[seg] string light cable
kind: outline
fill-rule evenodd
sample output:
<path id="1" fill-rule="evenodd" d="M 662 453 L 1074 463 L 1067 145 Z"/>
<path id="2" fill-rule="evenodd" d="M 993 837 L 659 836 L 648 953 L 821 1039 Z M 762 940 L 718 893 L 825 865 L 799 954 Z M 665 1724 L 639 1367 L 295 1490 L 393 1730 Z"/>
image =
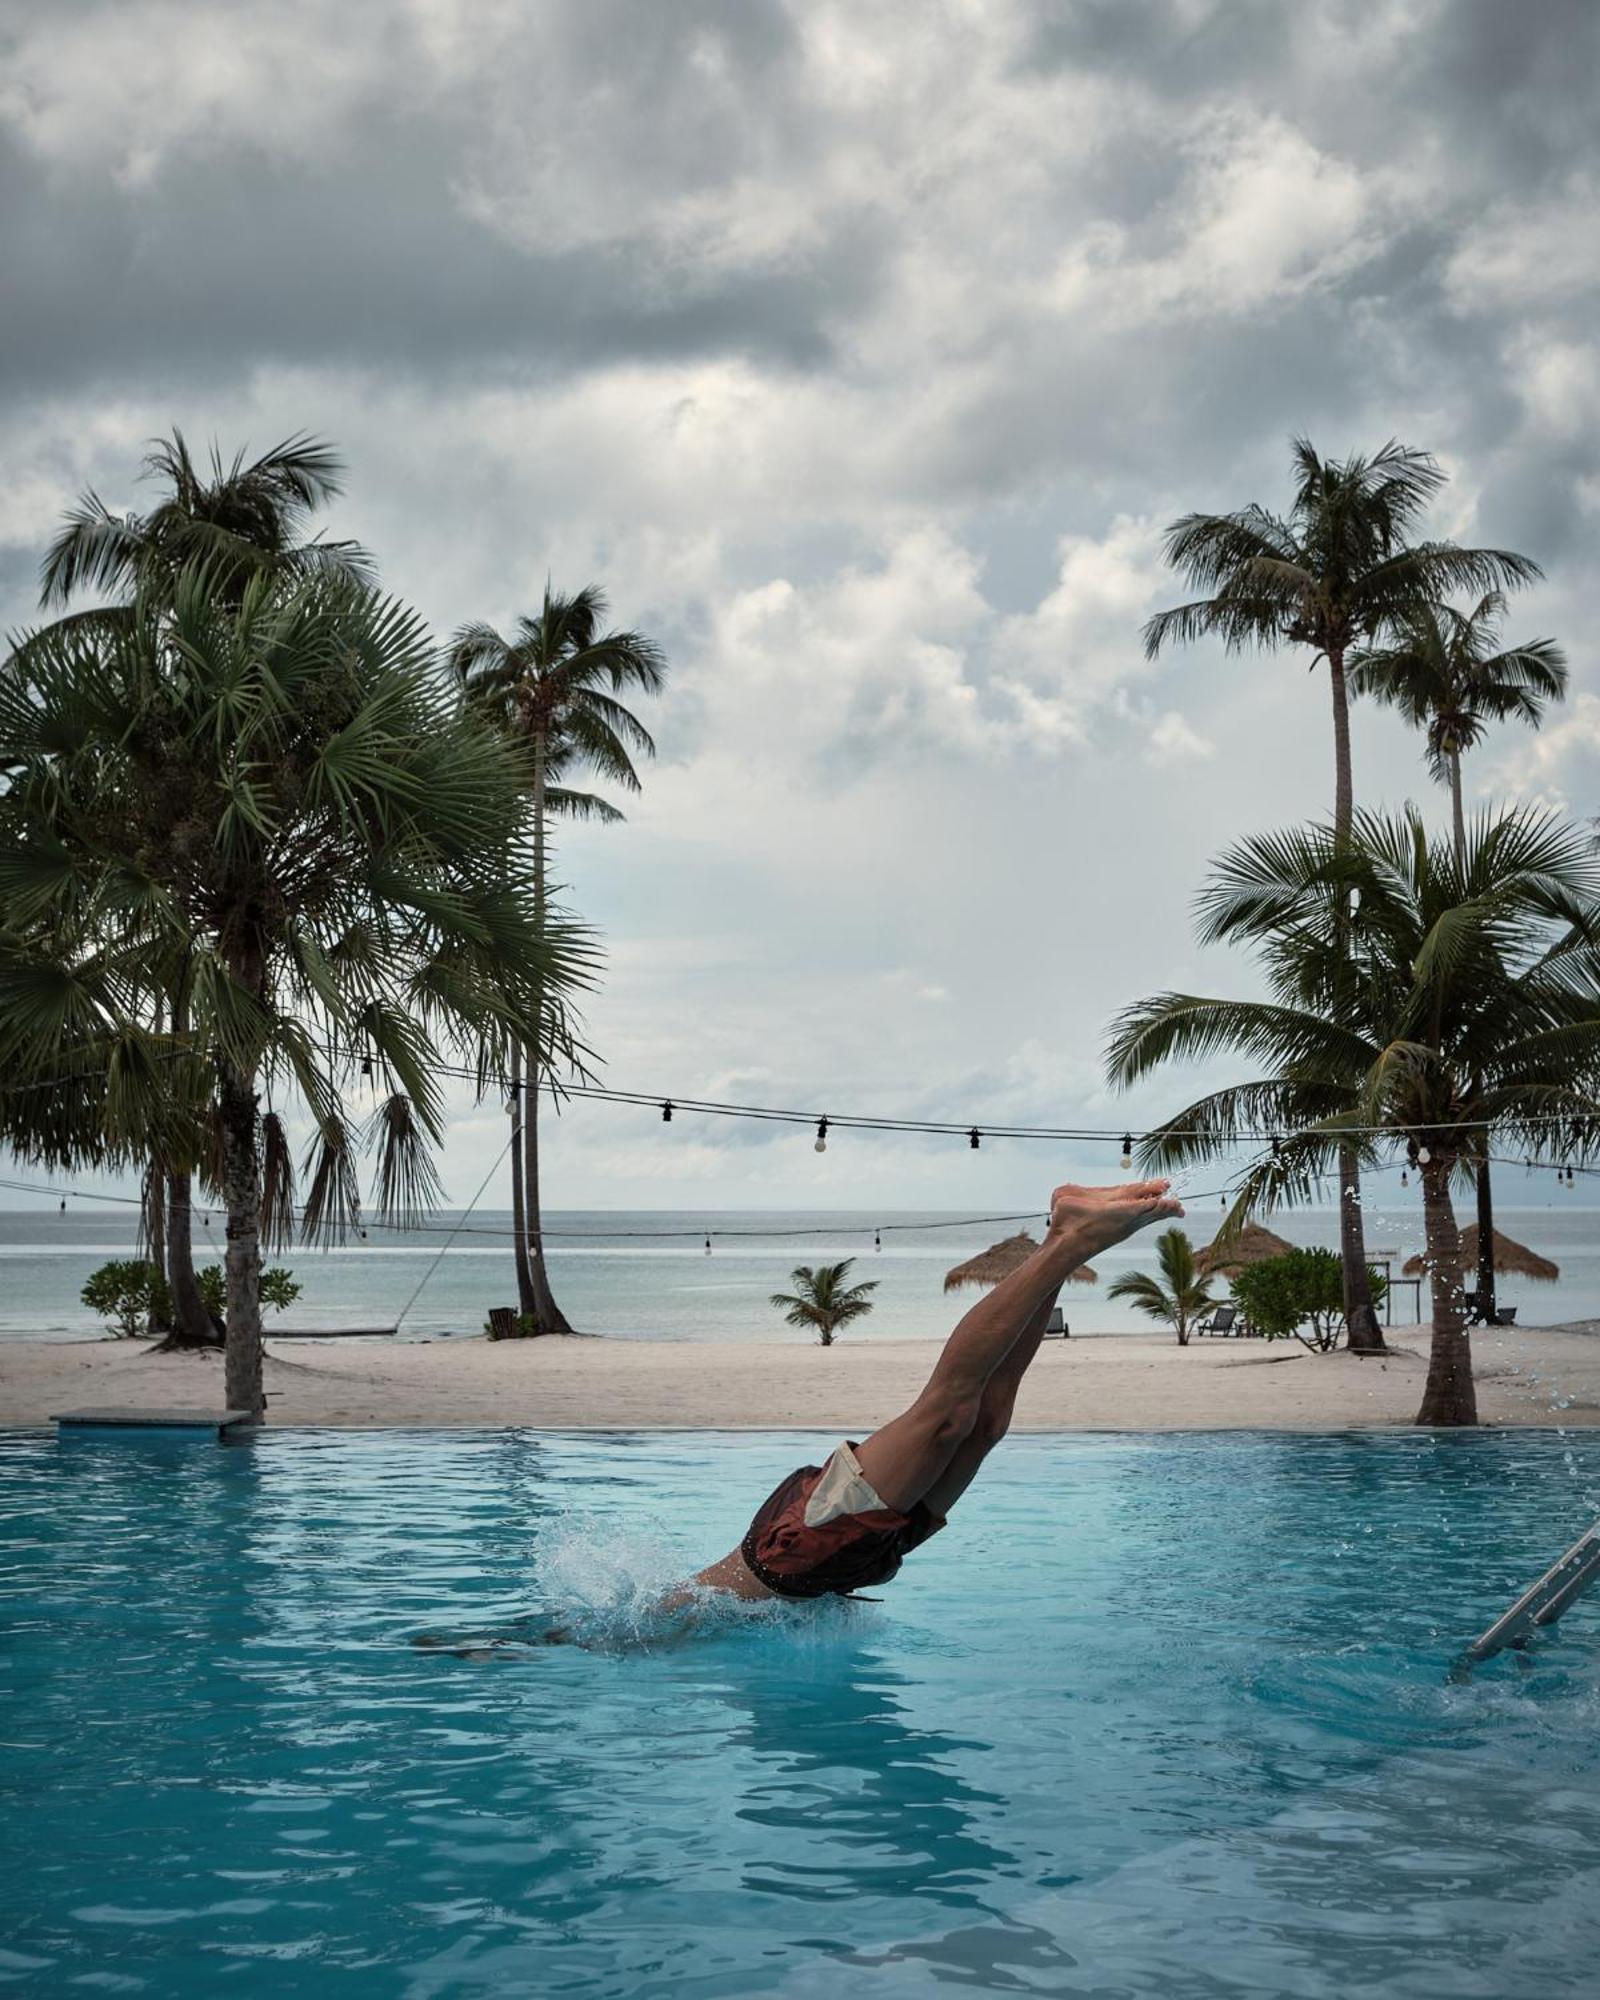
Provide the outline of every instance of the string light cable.
<path id="1" fill-rule="evenodd" d="M 1036 1210 L 968 1216 L 945 1216 L 929 1221 L 841 1223 L 771 1228 L 756 1225 L 696 1226 L 679 1229 L 574 1229 L 542 1224 L 540 1235 L 575 1245 L 588 1241 L 697 1241 L 708 1236 L 714 1239 L 790 1239 L 806 1237 L 905 1234 L 1040 1221 L 1040 1212 Z M 364 1218 L 361 1229 L 408 1235 L 446 1236 L 440 1255 L 461 1236 L 479 1236 L 501 1241 L 514 1239 L 516 1231 L 509 1226 L 468 1225 L 468 1219 L 509 1150 L 508 1140 L 472 1200 L 456 1221 L 414 1224 Z M 0 1188 L 81 1201 L 143 1208 L 141 1197 L 88 1188 L 0 1176 Z M 1573 1176 L 1600 1177 L 1600 1166 L 1542 1163 L 1523 1157 L 1491 1156 L 1491 1165 L 1555 1173 L 1558 1181 L 1571 1186 Z M 1219 1185 L 1204 1189 L 1175 1188 L 1175 1198 L 1189 1205 L 1237 1195 L 1259 1161 Z M 1405 1162 L 1397 1159 L 1366 1171 L 1368 1176 L 1402 1170 Z M 1332 1172 L 1311 1176 L 1319 1184 L 1337 1179 Z"/>
<path id="2" fill-rule="evenodd" d="M 547 1076 L 539 1083 L 557 1110 L 566 1099 L 653 1110 L 668 1124 L 679 1113 L 808 1127 L 815 1131 L 815 1151 L 825 1153 L 830 1132 L 850 1130 L 966 1139 L 970 1150 L 978 1150 L 984 1138 L 1117 1145 L 1123 1170 L 1132 1167 L 1136 1135 L 1128 1129 L 918 1119 L 863 1113 L 837 1113 L 687 1097 L 681 1094 L 621 1089 L 605 1085 L 560 1082 Z M 68 1083 L 103 1077 L 104 1069 L 75 1071 L 2 1088 L 0 1096 L 56 1089 Z M 1395 1137 L 1428 1131 L 1430 1126 L 1385 1122 L 1341 1127 L 1340 1137 Z M 1240 1128 L 1234 1136 L 1239 1142 L 1271 1145 L 1276 1151 L 1283 1134 L 1269 1129 Z M 457 1064 L 435 1064 L 435 1074 L 482 1085 L 486 1080 L 478 1070 Z M 1578 1122 L 1571 1113 L 1549 1112 L 1519 1121 L 1526 1126 L 1570 1127 Z M 1214 1135 L 1190 1127 L 1160 1127 L 1163 1137 L 1178 1139 L 1210 1138 Z M 1486 1130 L 1501 1122 L 1493 1119 L 1451 1120 L 1453 1130 Z M 188 1059 L 191 1051 L 168 1050 L 156 1059 L 166 1061 Z M 339 1051 L 314 1043 L 321 1054 L 338 1057 Z M 361 1074 L 371 1075 L 371 1057 L 366 1057 Z"/>

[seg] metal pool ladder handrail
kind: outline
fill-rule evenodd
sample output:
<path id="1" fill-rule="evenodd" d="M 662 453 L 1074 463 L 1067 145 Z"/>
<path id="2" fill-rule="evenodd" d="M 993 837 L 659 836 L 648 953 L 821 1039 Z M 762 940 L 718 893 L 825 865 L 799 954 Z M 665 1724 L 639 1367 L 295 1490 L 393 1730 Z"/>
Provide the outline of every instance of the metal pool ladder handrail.
<path id="1" fill-rule="evenodd" d="M 1488 1659 L 1506 1648 L 1522 1644 L 1536 1628 L 1554 1623 L 1583 1592 L 1600 1578 L 1600 1522 L 1595 1524 L 1525 1593 L 1464 1652 L 1462 1663 L 1465 1668 Z"/>

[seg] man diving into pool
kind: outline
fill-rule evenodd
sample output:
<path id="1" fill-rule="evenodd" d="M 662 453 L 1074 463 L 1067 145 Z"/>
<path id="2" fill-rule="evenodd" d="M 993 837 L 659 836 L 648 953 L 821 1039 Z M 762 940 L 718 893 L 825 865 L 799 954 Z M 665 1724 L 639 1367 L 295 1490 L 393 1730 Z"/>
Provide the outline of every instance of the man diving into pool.
<path id="1" fill-rule="evenodd" d="M 752 1600 L 843 1596 L 884 1583 L 896 1574 L 905 1555 L 944 1527 L 949 1510 L 970 1485 L 988 1454 L 1008 1432 L 1021 1379 L 1034 1358 L 1061 1287 L 1073 1270 L 1153 1221 L 1184 1213 L 1163 1179 L 1108 1188 L 1057 1187 L 1043 1244 L 965 1315 L 949 1337 L 917 1401 L 858 1445 L 842 1442 L 823 1466 L 803 1466 L 785 1478 L 758 1510 L 738 1549 L 697 1575 L 667 1608 L 691 1603 L 698 1591 L 713 1590 Z"/>
<path id="2" fill-rule="evenodd" d="M 943 1527 L 949 1511 L 1009 1428 L 1019 1383 L 1036 1354 L 1060 1288 L 1072 1271 L 1153 1221 L 1184 1214 L 1164 1179 L 1109 1188 L 1057 1187 L 1043 1244 L 964 1316 L 947 1341 L 924 1388 L 912 1406 L 858 1444 L 842 1443 L 822 1466 L 804 1466 L 789 1475 L 759 1508 L 739 1547 L 660 1601 L 662 1613 L 690 1611 L 716 1593 L 752 1601 L 849 1596 L 894 1577 L 905 1555 Z M 581 1643 L 567 1623 L 534 1630 L 532 1618 L 516 1631 L 455 1640 L 423 1635 L 411 1643 L 475 1659 L 502 1658 L 531 1646 Z"/>

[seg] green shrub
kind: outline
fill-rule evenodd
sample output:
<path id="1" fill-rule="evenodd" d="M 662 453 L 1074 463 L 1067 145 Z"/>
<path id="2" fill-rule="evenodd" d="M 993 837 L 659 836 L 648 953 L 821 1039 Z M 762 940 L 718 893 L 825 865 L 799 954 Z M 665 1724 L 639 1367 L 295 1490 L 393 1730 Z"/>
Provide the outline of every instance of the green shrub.
<path id="1" fill-rule="evenodd" d="M 110 1322 L 115 1338 L 136 1339 L 147 1331 L 151 1320 L 164 1323 L 170 1316 L 171 1304 L 167 1283 L 158 1267 L 145 1259 L 113 1260 L 96 1269 L 82 1288 L 81 1302 Z"/>
<path id="2" fill-rule="evenodd" d="M 262 1307 L 267 1310 L 281 1311 L 293 1304 L 301 1295 L 303 1288 L 285 1267 L 267 1267 L 260 1272 L 260 1298 Z M 208 1310 L 220 1319 L 226 1314 L 226 1284 L 224 1267 L 220 1264 L 211 1264 L 197 1270 L 196 1277 L 201 1297 Z"/>
<path id="3" fill-rule="evenodd" d="M 1240 1270 L 1232 1279 L 1233 1297 L 1252 1329 L 1267 1339 L 1295 1336 L 1319 1351 L 1332 1351 L 1344 1330 L 1341 1259 L 1335 1251 L 1322 1248 L 1296 1248 Z M 1382 1274 L 1369 1267 L 1374 1303 L 1380 1305 L 1387 1291 Z"/>

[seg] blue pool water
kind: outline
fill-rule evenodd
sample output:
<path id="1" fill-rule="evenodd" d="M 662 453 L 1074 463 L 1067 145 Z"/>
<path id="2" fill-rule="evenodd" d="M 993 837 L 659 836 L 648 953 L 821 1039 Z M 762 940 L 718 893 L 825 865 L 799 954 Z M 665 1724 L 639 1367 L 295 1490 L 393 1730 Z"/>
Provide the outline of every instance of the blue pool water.
<path id="1" fill-rule="evenodd" d="M 0 1868 L 0 1981 L 19 1993 L 673 1996 L 925 1995 L 936 1990 L 1112 1996 L 1592 1994 L 1600 1918 L 1600 1604 L 1579 1605 L 1557 1633 L 1450 1686 L 1452 1653 L 1600 1510 L 1600 1438 L 1541 1435 L 1016 1439 L 999 1454 L 944 1536 L 913 1557 L 881 1604 L 735 1618 L 691 1639 L 641 1638 L 637 1607 L 655 1585 L 728 1546 L 757 1498 L 819 1439 L 459 1434 L 272 1435 L 250 1445 L 10 1436 L 0 1439 L 4 1828 Z M 591 1644 L 480 1664 L 411 1647 L 415 1632 L 476 1632 L 551 1603 L 576 1607 Z"/>

